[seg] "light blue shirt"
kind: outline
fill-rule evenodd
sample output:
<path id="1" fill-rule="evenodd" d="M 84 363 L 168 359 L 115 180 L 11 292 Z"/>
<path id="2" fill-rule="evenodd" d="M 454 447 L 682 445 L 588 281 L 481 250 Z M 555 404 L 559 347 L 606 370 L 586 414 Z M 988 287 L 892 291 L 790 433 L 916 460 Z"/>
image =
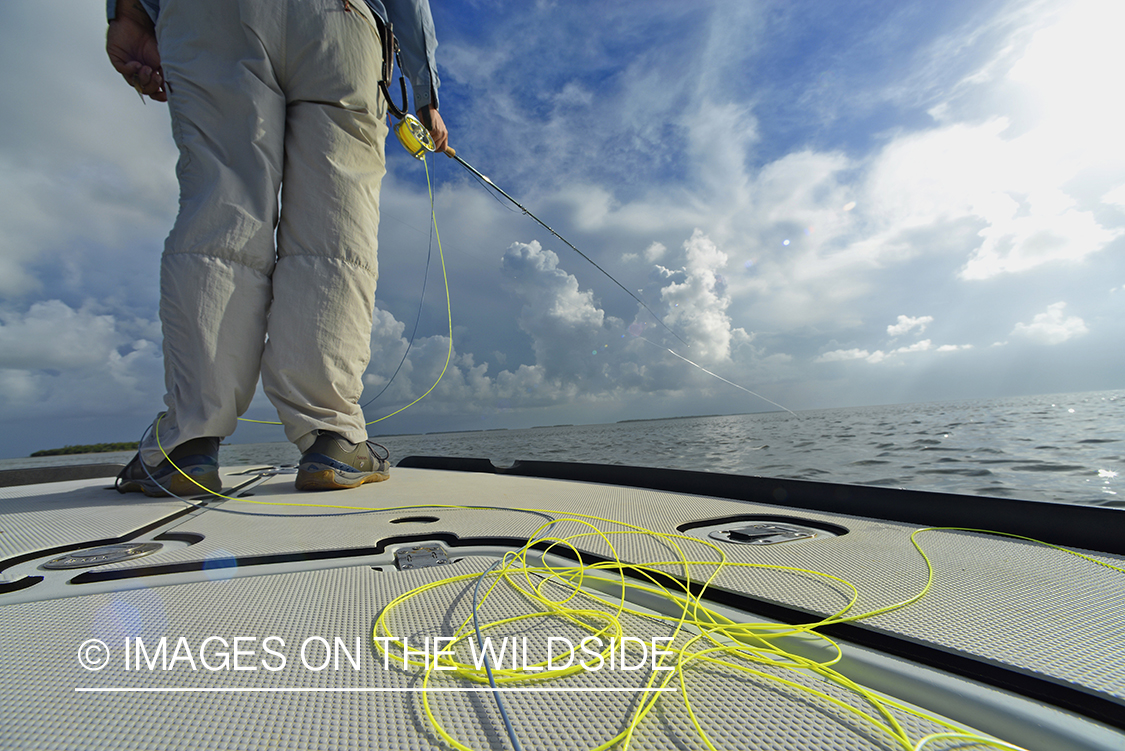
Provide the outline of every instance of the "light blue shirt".
<path id="1" fill-rule="evenodd" d="M 398 41 L 405 75 L 410 80 L 413 91 L 415 110 L 429 104 L 438 105 L 438 89 L 440 85 L 435 58 L 437 43 L 429 4 L 429 0 L 364 0 L 375 15 L 384 22 L 392 24 L 395 37 Z M 158 16 L 160 0 L 139 0 L 155 23 Z M 107 0 L 107 18 L 111 20 L 116 16 L 116 0 Z"/>

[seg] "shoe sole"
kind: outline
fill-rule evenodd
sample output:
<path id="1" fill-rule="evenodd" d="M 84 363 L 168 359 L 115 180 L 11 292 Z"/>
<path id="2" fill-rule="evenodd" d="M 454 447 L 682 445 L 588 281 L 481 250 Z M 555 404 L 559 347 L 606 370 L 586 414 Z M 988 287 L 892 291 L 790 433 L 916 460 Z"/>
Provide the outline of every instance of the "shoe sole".
<path id="1" fill-rule="evenodd" d="M 189 477 L 177 472 L 172 478 L 169 484 L 170 492 L 178 496 L 190 496 L 219 493 L 222 489 L 222 483 L 217 470 L 197 476 Z"/>
<path id="2" fill-rule="evenodd" d="M 320 490 L 351 489 L 369 483 L 385 481 L 389 479 L 389 471 L 378 471 L 355 478 L 349 478 L 330 468 L 316 471 L 299 470 L 295 483 L 296 489 L 301 491 Z"/>
<path id="3" fill-rule="evenodd" d="M 217 470 L 213 470 L 190 479 L 181 473 L 174 474 L 168 481 L 167 489 L 151 480 L 143 482 L 134 480 L 122 482 L 119 489 L 123 492 L 141 492 L 146 496 L 155 498 L 177 496 L 184 497 L 200 495 L 206 493 L 219 493 L 222 489 L 222 483 Z"/>

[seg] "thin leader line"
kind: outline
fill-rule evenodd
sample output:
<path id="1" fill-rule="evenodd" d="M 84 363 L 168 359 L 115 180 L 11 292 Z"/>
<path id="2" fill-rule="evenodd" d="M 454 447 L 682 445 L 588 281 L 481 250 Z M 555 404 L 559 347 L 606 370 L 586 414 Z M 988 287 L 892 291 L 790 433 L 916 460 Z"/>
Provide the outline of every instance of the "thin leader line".
<path id="1" fill-rule="evenodd" d="M 640 335 L 635 337 L 666 351 L 676 357 L 727 384 L 745 392 L 785 411 L 799 419 L 798 415 L 790 409 L 755 392 L 731 381 L 709 370 L 672 350 L 672 349 L 656 343 Z"/>

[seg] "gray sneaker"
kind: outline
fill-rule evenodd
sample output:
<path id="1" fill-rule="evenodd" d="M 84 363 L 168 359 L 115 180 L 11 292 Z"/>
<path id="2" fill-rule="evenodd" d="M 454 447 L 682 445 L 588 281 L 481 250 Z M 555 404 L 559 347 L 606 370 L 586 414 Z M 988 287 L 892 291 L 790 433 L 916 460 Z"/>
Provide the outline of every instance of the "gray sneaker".
<path id="1" fill-rule="evenodd" d="M 216 493 L 222 489 L 217 456 L 220 439 L 215 437 L 205 437 L 189 440 L 175 447 L 169 454 L 171 461 L 165 459 L 155 467 L 149 467 L 142 462 L 139 452 L 117 476 L 115 487 L 120 493 L 141 492 L 150 497 L 165 497 L 171 495 L 183 497 L 200 495 L 209 491 Z"/>
<path id="2" fill-rule="evenodd" d="M 385 447 L 370 441 L 359 444 L 353 444 L 334 432 L 320 431 L 313 445 L 302 455 L 295 484 L 297 490 L 324 490 L 354 488 L 366 483 L 389 480 L 389 453 Z"/>

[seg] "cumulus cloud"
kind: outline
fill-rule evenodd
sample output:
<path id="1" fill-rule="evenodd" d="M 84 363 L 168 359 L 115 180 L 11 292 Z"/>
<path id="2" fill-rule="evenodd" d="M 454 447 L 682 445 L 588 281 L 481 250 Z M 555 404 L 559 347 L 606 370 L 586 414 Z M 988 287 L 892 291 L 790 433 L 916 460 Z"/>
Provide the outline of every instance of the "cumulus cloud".
<path id="1" fill-rule="evenodd" d="M 506 284 L 523 302 L 518 321 L 519 327 L 532 338 L 537 364 L 546 368 L 547 374 L 581 373 L 591 377 L 600 367 L 596 353 L 604 339 L 603 330 L 612 323 L 595 303 L 591 290 L 581 290 L 576 278 L 558 267 L 559 259 L 553 251 L 543 249 L 537 241 L 512 244 L 502 258 L 502 267 Z"/>
<path id="2" fill-rule="evenodd" d="M 150 338 L 156 329 L 153 322 L 140 319 L 125 319 L 97 312 L 98 305 L 91 302 L 76 310 L 57 299 L 34 304 L 25 312 L 10 310 L 0 311 L 0 375 L 5 387 L 0 389 L 0 420 L 41 413 L 45 410 L 76 414 L 112 414 L 142 407 L 156 409 L 162 385 L 160 347 Z"/>
<path id="3" fill-rule="evenodd" d="M 88 307 L 76 311 L 57 299 L 33 304 L 26 313 L 0 312 L 0 369 L 71 369 L 104 361 L 109 351 L 116 346 L 121 338 L 112 316 L 94 314 Z"/>
<path id="4" fill-rule="evenodd" d="M 916 328 L 917 328 L 919 333 L 924 332 L 927 325 L 933 322 L 933 316 L 910 317 L 905 315 L 898 315 L 897 323 L 887 326 L 887 333 L 892 337 L 897 337 L 903 335 Z"/>
<path id="5" fill-rule="evenodd" d="M 450 365 L 420 411 L 446 410 L 451 403 L 471 412 L 499 402 L 517 408 L 600 402 L 610 403 L 640 395 L 684 390 L 713 391 L 731 387 L 665 350 L 666 333 L 641 309 L 631 324 L 607 314 L 589 289 L 583 289 L 575 276 L 563 269 L 557 255 L 536 241 L 512 243 L 500 259 L 505 291 L 519 303 L 518 327 L 530 340 L 535 361 L 512 366 L 492 375 L 486 363 L 476 363 L 472 354 L 455 349 L 450 357 L 448 335 L 435 335 L 416 339 L 398 375 L 388 384 L 395 367 L 407 350 L 404 325 L 386 311 L 377 309 L 372 348 L 381 355 L 373 360 L 364 381 L 372 395 L 387 385 L 381 404 L 400 404 L 411 400 L 436 382 L 449 356 Z M 675 268 L 657 267 L 654 273 L 661 287 L 652 295 L 663 300 L 664 322 L 685 337 L 691 346 L 684 352 L 693 361 L 705 362 L 709 367 L 734 366 L 733 356 L 753 338 L 740 327 L 733 326 L 725 311 L 729 302 L 720 270 L 726 263 L 725 254 L 704 233 L 696 231 L 682 246 L 682 265 Z M 773 353 L 761 359 L 777 366 L 786 366 L 793 358 L 785 353 Z M 759 352 L 742 353 L 753 359 Z"/>
<path id="6" fill-rule="evenodd" d="M 45 17 L 33 3 L 15 2 L 4 4 L 4 25 L 24 39 L 40 39 L 36 54 L 53 62 L 35 76 L 7 76 L 0 84 L 0 97 L 7 103 L 0 145 L 0 252 L 0 294 L 9 299 L 33 299 L 44 291 L 46 279 L 53 289 L 61 282 L 83 286 L 104 265 L 137 266 L 127 251 L 158 250 L 174 216 L 178 193 L 174 173 L 176 151 L 171 138 L 167 109 L 161 105 L 145 106 L 109 65 L 104 52 L 104 9 L 82 3 L 60 18 Z M 0 46 L 0 63 L 12 70 L 25 58 L 22 43 L 12 38 Z M 68 269 L 70 279 L 43 273 L 43 266 Z M 59 116 L 62 109 L 74 116 Z"/>
<path id="7" fill-rule="evenodd" d="M 1000 274 L 1020 272 L 1054 261 L 1069 262 L 1081 261 L 1091 254 L 1101 250 L 1123 233 L 1119 230 L 1103 228 L 1091 212 L 1076 211 L 1073 207 L 1073 199 L 1063 199 L 1058 202 L 1065 207 L 1058 210 L 1035 211 L 1031 216 L 1021 217 L 1013 216 L 1018 206 L 1013 202 L 1004 213 L 993 216 L 992 227 L 981 232 L 985 240 L 969 259 L 962 272 L 962 278 L 969 280 L 987 279 Z"/>
<path id="8" fill-rule="evenodd" d="M 908 355 L 930 351 L 947 352 L 971 349 L 971 345 L 943 345 L 935 347 L 931 339 L 925 339 L 914 343 L 885 351 L 880 349 L 872 351 L 857 348 L 833 350 L 822 354 L 815 358 L 815 362 L 823 363 L 862 360 L 872 364 L 894 361 L 897 355 Z"/>
<path id="9" fill-rule="evenodd" d="M 836 362 L 869 358 L 872 354 L 867 350 L 863 350 L 856 348 L 845 350 L 835 350 L 821 354 L 816 359 L 817 362 Z"/>
<path id="10" fill-rule="evenodd" d="M 1122 228 L 1102 226 L 1092 211 L 1082 210 L 1072 188 L 1088 170 L 1125 168 L 1125 154 L 1120 147 L 1120 103 L 1102 94 L 1125 65 L 1125 54 L 1115 36 L 1115 30 L 1125 23 L 1125 6 L 1088 0 L 1067 4 L 1054 23 L 1035 32 L 1022 57 L 1008 70 L 1007 79 L 1029 97 L 1038 121 L 1035 127 L 1017 135 L 1004 135 L 993 143 L 995 158 L 1001 161 L 1005 173 L 985 173 L 985 185 L 995 199 L 984 214 L 992 226 L 981 235 L 986 239 L 961 272 L 966 279 L 981 279 L 1007 272 L 1018 272 L 1053 261 L 1078 262 L 1099 251 L 1122 234 Z M 1005 191 L 1019 200 L 1005 203 L 1001 194 Z"/>
<path id="11" fill-rule="evenodd" d="M 1125 183 L 1109 191 L 1103 195 L 1101 201 L 1106 204 L 1113 205 L 1125 208 Z"/>
<path id="12" fill-rule="evenodd" d="M 741 194 L 744 202 L 730 220 L 729 235 L 715 234 L 744 273 L 732 277 L 733 316 L 752 318 L 760 329 L 791 332 L 812 330 L 838 336 L 839 331 L 867 331 L 866 347 L 841 348 L 835 358 L 882 361 L 895 355 L 895 348 L 873 338 L 869 322 L 888 312 L 878 298 L 897 299 L 898 290 L 909 290 L 910 297 L 950 307 L 956 315 L 946 319 L 962 343 L 971 335 L 970 317 L 984 323 L 1008 302 L 1003 293 L 991 295 L 987 307 L 968 285 L 1015 274 L 1048 273 L 1055 268 L 1090 264 L 1120 243 L 1125 231 L 1120 213 L 1106 208 L 1125 205 L 1125 156 L 1119 136 L 1105 126 L 1121 119 L 1105 110 L 1120 107 L 1100 94 L 1078 100 L 1066 87 L 1104 91 L 1113 89 L 1112 72 L 1121 55 L 1118 44 L 1106 42 L 1094 3 L 1077 3 L 1054 16 L 1063 30 L 1031 32 L 1051 16 L 1002 14 L 994 20 L 1006 38 L 993 55 L 969 75 L 932 90 L 942 103 L 933 126 L 891 130 L 866 157 L 820 150 L 793 152 L 765 164 Z M 891 338 L 926 332 L 932 316 L 903 316 L 885 330 Z M 1033 113 L 1010 106 L 1015 92 L 1032 106 Z M 938 344 L 942 352 L 965 351 L 969 344 Z M 934 58 L 931 73 L 950 61 Z M 966 40 L 951 40 L 948 52 Z M 1073 49 L 1087 43 L 1094 51 Z"/>
<path id="13" fill-rule="evenodd" d="M 901 347 L 894 350 L 894 353 L 907 353 L 924 352 L 932 349 L 932 344 L 931 340 L 927 339 L 914 343 L 914 344 Z"/>
<path id="14" fill-rule="evenodd" d="M 1025 338 L 1038 344 L 1051 345 L 1060 344 L 1078 336 L 1088 333 L 1089 329 L 1081 318 L 1077 316 L 1065 316 L 1066 302 L 1058 302 L 1048 306 L 1046 312 L 1035 315 L 1031 323 L 1017 323 L 1013 329 L 1011 335 Z"/>
<path id="15" fill-rule="evenodd" d="M 976 246 L 963 249 L 970 252 L 959 274 L 963 280 L 982 280 L 1009 273 L 1024 272 L 1050 262 L 1075 262 L 1101 250 L 1122 233 L 1120 229 L 1103 227 L 1091 211 L 1079 209 L 1077 200 L 1062 188 L 1084 168 L 1057 152 L 1065 146 L 1035 130 L 1013 138 L 1010 134 L 1011 120 L 998 116 L 980 125 L 958 123 L 912 134 L 895 140 L 878 156 L 866 187 L 868 208 L 887 229 L 872 240 L 886 248 L 907 229 L 926 227 L 963 219 L 980 222 Z M 1044 164 L 1055 165 L 1068 162 L 1070 171 L 1043 168 Z"/>
<path id="16" fill-rule="evenodd" d="M 590 289 L 583 289 L 575 276 L 562 269 L 557 254 L 534 241 L 512 244 L 500 260 L 507 293 L 521 304 L 517 324 L 530 341 L 535 360 L 491 373 L 487 363 L 477 363 L 472 352 L 452 347 L 448 333 L 418 336 L 411 346 L 406 325 L 382 307 L 373 311 L 372 362 L 364 378 L 366 400 L 384 391 L 368 410 L 370 419 L 413 401 L 437 383 L 435 389 L 413 410 L 422 414 L 473 413 L 504 408 L 530 408 L 602 403 L 610 405 L 641 394 L 726 390 L 730 387 L 635 335 L 660 342 L 661 330 L 652 322 L 629 325 L 605 312 Z M 91 302 L 77 309 L 55 299 L 32 305 L 24 312 L 8 309 L 0 313 L 0 381 L 4 386 L 0 419 L 12 419 L 44 405 L 89 413 L 107 409 L 115 413 L 130 410 L 145 417 L 158 406 L 162 382 L 158 329 L 153 322 L 103 312 L 104 306 Z M 695 345 L 688 355 L 713 367 L 732 365 L 731 354 L 752 338 L 724 313 L 729 302 L 720 271 L 726 262 L 725 254 L 704 234 L 696 231 L 682 246 L 682 265 L 660 271 L 661 286 L 654 296 L 665 301 L 665 319 Z M 271 408 L 260 393 L 252 408 L 269 414 Z M 775 352 L 768 361 L 784 366 L 792 358 Z"/>
<path id="17" fill-rule="evenodd" d="M 661 298 L 669 310 L 663 321 L 674 331 L 683 332 L 681 336 L 690 344 L 694 356 L 705 361 L 716 362 L 730 359 L 733 346 L 750 341 L 745 329 L 733 327 L 727 311 L 731 301 L 727 291 L 727 283 L 720 271 L 725 268 L 728 258 L 709 237 L 697 228 L 683 246 L 686 258 L 683 268 L 675 272 L 667 271 L 670 283 L 661 290 Z"/>

